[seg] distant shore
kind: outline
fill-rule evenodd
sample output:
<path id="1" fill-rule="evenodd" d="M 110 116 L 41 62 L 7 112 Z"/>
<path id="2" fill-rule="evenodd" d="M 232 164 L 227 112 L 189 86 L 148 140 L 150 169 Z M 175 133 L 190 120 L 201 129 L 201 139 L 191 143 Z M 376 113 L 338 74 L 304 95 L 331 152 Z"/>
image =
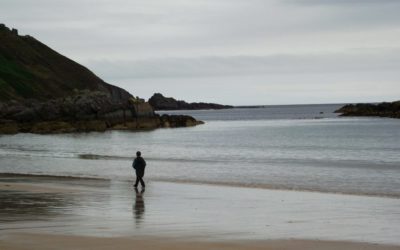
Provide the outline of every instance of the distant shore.
<path id="1" fill-rule="evenodd" d="M 341 113 L 341 116 L 367 116 L 384 117 L 395 118 L 400 119 L 400 101 L 396 101 L 394 102 L 384 102 L 375 104 L 373 103 L 367 103 L 349 104 L 345 105 L 339 109 L 334 112 Z"/>

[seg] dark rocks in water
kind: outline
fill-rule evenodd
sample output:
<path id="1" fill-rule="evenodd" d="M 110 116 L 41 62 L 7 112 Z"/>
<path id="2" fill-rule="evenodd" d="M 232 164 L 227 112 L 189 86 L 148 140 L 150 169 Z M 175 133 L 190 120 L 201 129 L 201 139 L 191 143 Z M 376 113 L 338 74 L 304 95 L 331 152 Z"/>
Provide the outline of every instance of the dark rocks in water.
<path id="1" fill-rule="evenodd" d="M 18 35 L 17 29 L 11 29 L 0 23 L 0 134 L 24 132 L 39 133 L 56 133 L 102 131 L 109 129 L 127 129 L 131 130 L 146 129 L 153 129 L 161 127 L 190 126 L 195 118 L 189 117 L 184 118 L 171 116 L 163 118 L 155 114 L 151 105 L 138 97 L 134 97 L 123 89 L 106 83 L 86 68 L 58 53 L 32 37 Z"/>
<path id="2" fill-rule="evenodd" d="M 188 127 L 204 124 L 204 122 L 200 121 L 197 120 L 190 116 L 184 115 L 169 115 L 165 114 L 160 117 L 161 125 L 161 127 L 167 128 L 180 127 Z"/>
<path id="3" fill-rule="evenodd" d="M 196 103 L 188 103 L 184 101 L 173 99 L 175 98 L 169 97 L 165 97 L 161 94 L 159 93 L 155 93 L 148 101 L 152 107 L 156 110 L 192 110 L 213 109 L 226 109 L 233 108 L 233 106 L 217 104 L 213 103 L 202 103 L 204 102 Z"/>
<path id="4" fill-rule="evenodd" d="M 377 104 L 371 104 L 367 103 L 361 104 L 350 104 L 346 105 L 335 111 L 337 113 L 342 113 L 341 116 L 374 116 L 381 117 L 400 118 L 400 101 L 393 102 L 385 102 Z"/>

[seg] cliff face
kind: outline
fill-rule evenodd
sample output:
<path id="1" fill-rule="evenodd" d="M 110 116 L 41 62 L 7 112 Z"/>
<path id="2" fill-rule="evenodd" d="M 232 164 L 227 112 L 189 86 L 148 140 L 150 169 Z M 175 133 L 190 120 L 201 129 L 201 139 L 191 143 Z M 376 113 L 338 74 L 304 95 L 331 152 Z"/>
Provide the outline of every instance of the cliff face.
<path id="1" fill-rule="evenodd" d="M 155 93 L 148 101 L 152 107 L 156 110 L 191 110 L 212 109 L 226 109 L 233 108 L 233 106 L 217 104 L 213 103 L 202 103 L 204 102 L 196 103 L 189 103 L 169 97 L 165 97 L 161 94 L 159 93 Z"/>
<path id="2" fill-rule="evenodd" d="M 0 23 L 0 133 L 13 133 L 22 132 L 45 133 L 91 131 L 102 131 L 108 129 L 147 129 L 170 126 L 164 121 L 169 119 L 174 120 L 171 116 L 164 119 L 155 114 L 150 104 L 139 98 L 135 98 L 125 90 L 107 83 L 102 80 L 86 68 L 58 53 L 30 36 L 19 36 L 17 30 L 11 30 Z"/>
<path id="3" fill-rule="evenodd" d="M 376 104 L 349 104 L 344 106 L 338 110 L 334 111 L 337 113 L 342 113 L 341 116 L 372 116 L 383 117 L 400 118 L 400 101 L 397 101 L 393 102 L 387 102 Z"/>

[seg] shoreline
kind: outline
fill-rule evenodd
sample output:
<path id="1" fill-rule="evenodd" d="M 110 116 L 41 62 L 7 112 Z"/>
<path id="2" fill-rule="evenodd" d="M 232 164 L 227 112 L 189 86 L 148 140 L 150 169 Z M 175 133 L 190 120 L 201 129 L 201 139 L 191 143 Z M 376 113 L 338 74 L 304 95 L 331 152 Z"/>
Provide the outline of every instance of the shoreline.
<path id="1" fill-rule="evenodd" d="M 198 245 L 200 249 L 273 249 L 298 249 L 299 241 L 307 249 L 400 249 L 400 241 L 397 233 L 400 229 L 396 212 L 400 204 L 400 199 L 381 198 L 306 192 L 288 191 L 192 184 L 158 182 L 150 181 L 145 190 L 135 192 L 131 182 L 125 182 L 97 180 L 24 176 L 0 178 L 0 230 L 2 234 L 0 241 L 0 249 L 26 249 L 21 242 L 29 236 L 39 249 L 46 249 L 47 244 L 51 250 L 69 241 L 79 241 L 88 248 L 101 247 L 100 241 L 112 242 L 123 250 L 133 244 L 141 244 L 151 250 L 150 245 L 161 239 L 171 244 L 154 247 L 158 249 L 185 249 L 192 244 Z"/>
<path id="2" fill-rule="evenodd" d="M 251 184 L 241 183 L 225 182 L 194 180 L 181 180 L 177 179 L 175 180 L 159 178 L 151 178 L 147 181 L 160 182 L 180 184 L 203 185 L 208 185 L 225 187 L 257 189 L 275 191 L 288 191 L 297 192 L 316 193 L 323 194 L 344 195 L 366 197 L 384 198 L 393 199 L 400 199 L 400 194 L 396 195 L 396 194 L 367 193 L 353 192 L 345 192 L 325 190 L 318 190 L 303 188 L 299 188 L 297 189 L 293 188 L 283 187 L 266 184 Z M 134 181 L 133 177 L 128 179 L 117 179 L 100 177 L 84 176 L 76 176 L 54 175 L 49 175 L 38 173 L 39 174 L 13 173 L 0 173 L 0 178 L 8 177 L 13 178 L 23 177 L 30 178 L 30 177 L 37 178 L 52 178 L 70 180 L 82 180 L 105 181 L 130 182 Z"/>

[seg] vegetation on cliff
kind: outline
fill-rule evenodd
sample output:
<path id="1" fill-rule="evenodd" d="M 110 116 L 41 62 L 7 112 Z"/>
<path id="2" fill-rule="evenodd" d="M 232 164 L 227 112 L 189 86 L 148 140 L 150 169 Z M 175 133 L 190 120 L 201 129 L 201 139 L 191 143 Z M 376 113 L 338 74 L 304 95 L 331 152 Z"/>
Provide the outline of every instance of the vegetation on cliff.
<path id="1" fill-rule="evenodd" d="M 204 102 L 196 103 L 188 103 L 184 101 L 180 100 L 177 100 L 171 97 L 165 97 L 161 94 L 159 93 L 155 93 L 148 101 L 152 107 L 156 110 L 192 110 L 213 109 L 226 109 L 233 108 L 233 106 L 217 104 L 213 103 L 202 103 Z"/>
<path id="2" fill-rule="evenodd" d="M 74 94 L 78 90 L 84 90 L 97 91 L 106 93 L 112 98 L 114 102 L 122 102 L 132 97 L 128 92 L 120 88 L 106 83 L 86 68 L 51 49 L 31 36 L 20 36 L 15 29 L 10 31 L 5 25 L 0 24 L 0 101 L 5 101 L 12 100 L 19 101 L 27 99 L 46 100 L 62 97 Z"/>
<path id="3" fill-rule="evenodd" d="M 201 123 L 189 116 L 179 117 L 166 116 L 161 117 L 155 113 L 150 104 L 120 88 L 107 83 L 86 68 L 51 49 L 31 36 L 19 36 L 17 30 L 8 28 L 0 23 L 0 133 L 15 133 L 22 132 L 45 133 L 92 131 L 103 131 L 107 129 L 150 129 L 162 127 L 192 126 Z"/>
<path id="4" fill-rule="evenodd" d="M 369 103 L 361 104 L 350 104 L 346 105 L 335 111 L 337 113 L 342 113 L 341 116 L 374 116 L 383 117 L 400 118 L 400 101 L 393 102 L 385 102 L 377 104 L 367 104 Z"/>

